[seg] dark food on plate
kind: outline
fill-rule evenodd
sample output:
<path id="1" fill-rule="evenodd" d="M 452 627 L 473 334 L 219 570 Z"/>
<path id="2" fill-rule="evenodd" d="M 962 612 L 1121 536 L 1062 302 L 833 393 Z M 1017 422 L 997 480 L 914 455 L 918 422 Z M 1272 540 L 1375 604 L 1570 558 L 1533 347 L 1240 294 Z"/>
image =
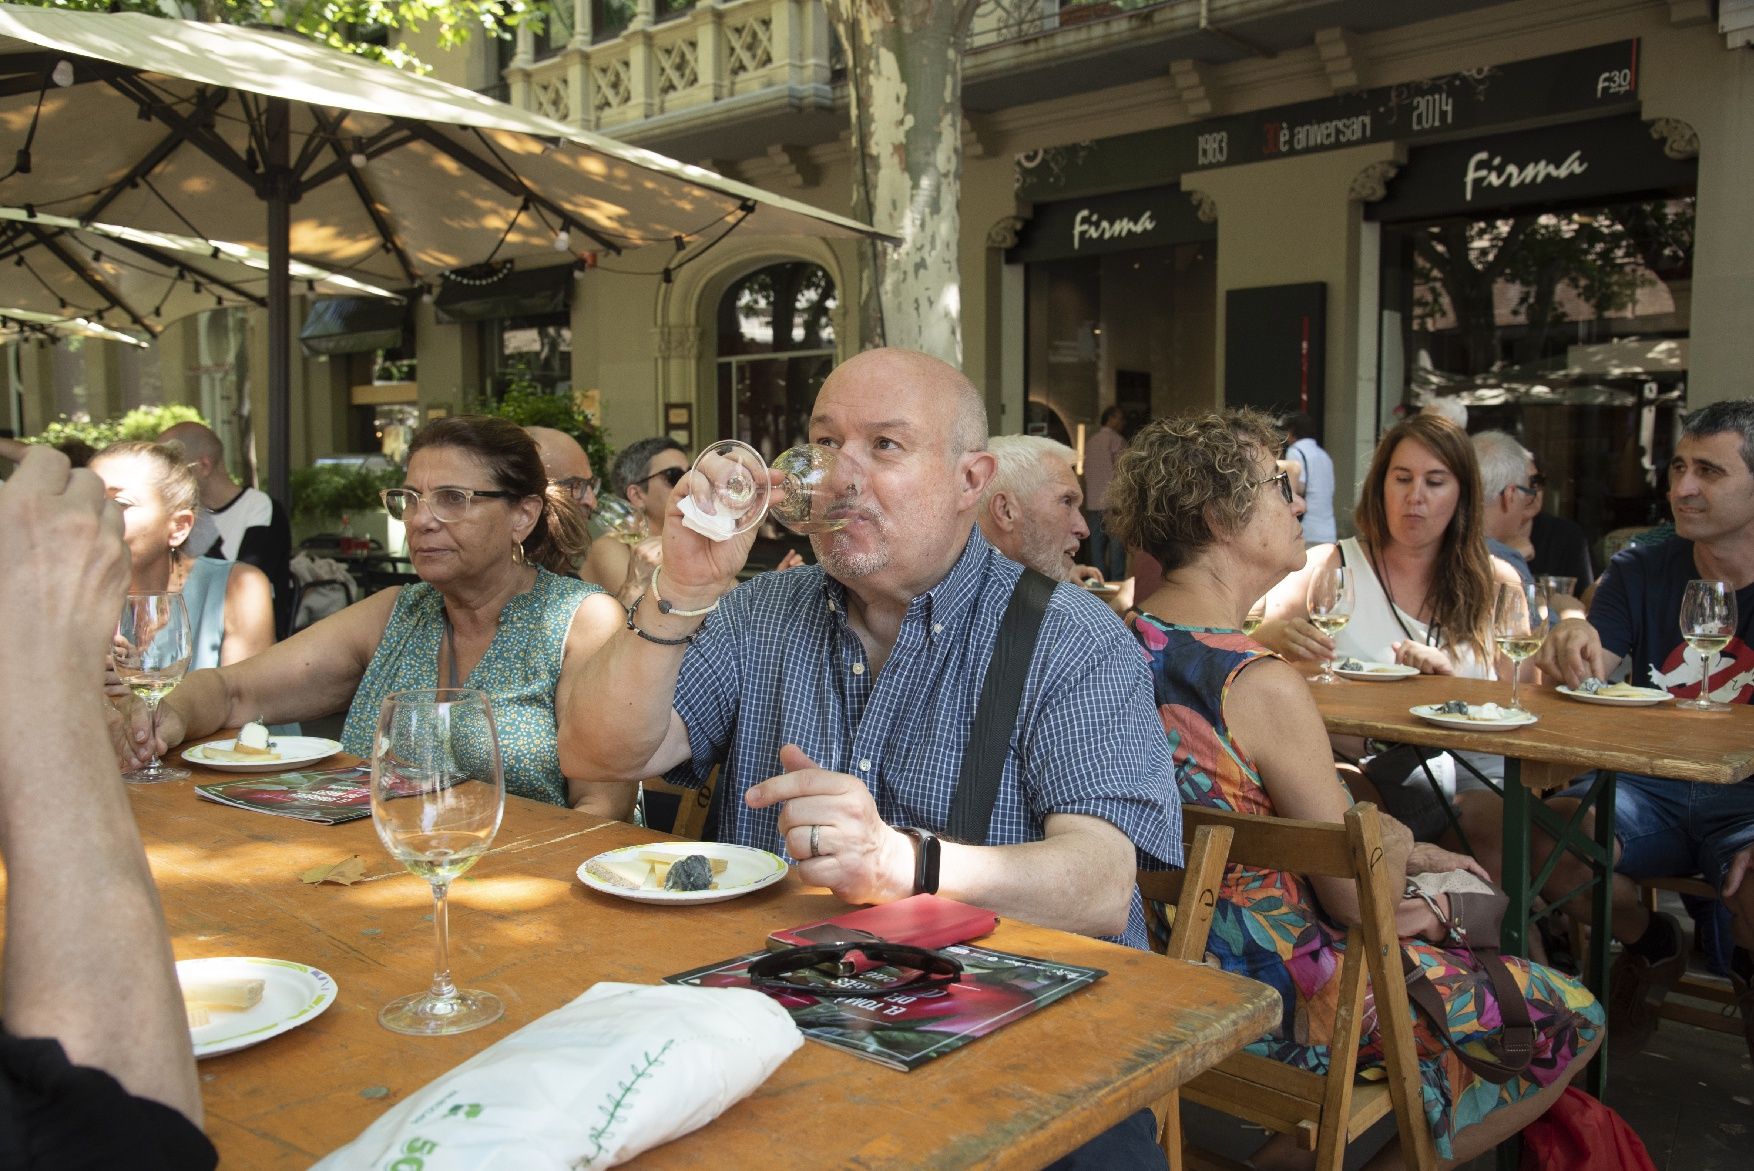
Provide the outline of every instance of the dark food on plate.
<path id="1" fill-rule="evenodd" d="M 1452 714 L 1466 717 L 1470 715 L 1470 709 L 1466 701 L 1458 699 L 1453 699 L 1438 706 L 1436 710 L 1440 714 Z"/>
<path id="2" fill-rule="evenodd" d="M 691 854 L 680 859 L 670 866 L 664 881 L 665 890 L 688 891 L 707 890 L 713 884 L 713 873 L 710 862 L 703 854 Z"/>

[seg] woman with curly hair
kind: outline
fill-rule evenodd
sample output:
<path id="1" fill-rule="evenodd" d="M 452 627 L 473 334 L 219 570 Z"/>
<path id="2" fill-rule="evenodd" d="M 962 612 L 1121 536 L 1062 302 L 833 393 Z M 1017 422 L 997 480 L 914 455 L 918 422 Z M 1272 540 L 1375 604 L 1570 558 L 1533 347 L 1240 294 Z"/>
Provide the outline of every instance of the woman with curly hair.
<path id="1" fill-rule="evenodd" d="M 1336 775 L 1321 717 L 1299 671 L 1240 630 L 1253 601 L 1305 563 L 1302 535 L 1288 481 L 1273 459 L 1279 438 L 1270 418 L 1247 410 L 1151 423 L 1118 461 L 1105 519 L 1111 534 L 1163 562 L 1165 581 L 1143 604 L 1135 632 L 1151 665 L 1161 719 L 1174 749 L 1181 801 L 1245 813 L 1340 823 L 1352 800 Z M 1229 865 L 1207 946 L 1224 968 L 1268 983 L 1280 991 L 1285 1013 L 1278 1031 L 1249 1049 L 1302 1069 L 1325 1073 L 1336 1022 L 1339 960 L 1347 925 L 1359 922 L 1358 894 L 1351 882 Z M 1541 1115 L 1600 1043 L 1602 1010 L 1578 983 L 1542 967 L 1508 959 L 1536 1027 L 1533 1060 L 1524 1075 L 1497 1087 L 1472 1074 L 1421 1018 L 1413 1022 L 1420 1055 L 1423 1103 L 1440 1157 L 1465 1163 Z M 1437 944 L 1448 932 L 1432 907 L 1415 898 L 1397 903 L 1397 932 L 1444 999 L 1450 1034 L 1470 1047 L 1493 1040 L 1501 1025 L 1491 984 L 1466 958 Z M 1405 826 L 1383 817 L 1389 879 L 1400 889 L 1402 873 L 1481 869 L 1473 860 L 1412 839 Z M 1255 1167 L 1307 1167 L 1313 1158 L 1278 1135 L 1254 1156 Z M 1382 1052 L 1373 1009 L 1366 1008 L 1360 1072 L 1380 1064 Z M 1392 1143 L 1373 1165 L 1396 1165 L 1398 1147 Z"/>

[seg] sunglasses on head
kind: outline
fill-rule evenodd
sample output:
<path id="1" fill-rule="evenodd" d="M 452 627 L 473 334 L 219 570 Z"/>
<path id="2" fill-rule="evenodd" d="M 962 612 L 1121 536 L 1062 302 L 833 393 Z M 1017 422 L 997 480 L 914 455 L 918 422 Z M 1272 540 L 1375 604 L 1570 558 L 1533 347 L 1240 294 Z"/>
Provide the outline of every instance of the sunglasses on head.
<path id="1" fill-rule="evenodd" d="M 879 941 L 857 942 L 789 949 L 764 956 L 752 963 L 747 971 L 752 983 L 758 988 L 799 993 L 815 997 L 871 997 L 950 986 L 958 981 L 964 966 L 955 958 L 925 948 Z M 915 973 L 901 983 L 880 987 L 848 987 L 824 982 L 822 978 L 851 975 L 844 961 L 854 952 L 878 964 Z"/>
<path id="2" fill-rule="evenodd" d="M 670 467 L 650 474 L 637 480 L 629 482 L 628 487 L 635 485 L 642 485 L 657 477 L 663 477 L 670 488 L 674 488 L 685 473 L 686 469 L 675 467 Z"/>

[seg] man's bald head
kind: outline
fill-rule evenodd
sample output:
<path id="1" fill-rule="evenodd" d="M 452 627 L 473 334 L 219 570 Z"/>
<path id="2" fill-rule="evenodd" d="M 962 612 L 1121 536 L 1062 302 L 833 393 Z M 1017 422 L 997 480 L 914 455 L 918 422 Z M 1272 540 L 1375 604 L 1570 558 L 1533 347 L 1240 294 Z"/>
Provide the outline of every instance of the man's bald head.
<path id="1" fill-rule="evenodd" d="M 555 480 L 579 477 L 587 480 L 593 478 L 593 471 L 588 455 L 574 437 L 556 429 L 539 426 L 527 426 L 525 431 L 537 445 L 541 461 L 549 478 Z"/>
<path id="2" fill-rule="evenodd" d="M 178 446 L 191 461 L 205 459 L 215 466 L 223 466 L 224 449 L 221 441 L 215 432 L 199 422 L 186 421 L 171 426 L 159 435 L 158 443 Z"/>
<path id="3" fill-rule="evenodd" d="M 982 394 L 960 370 L 929 354 L 898 348 L 877 348 L 861 352 L 835 368 L 823 385 L 820 396 L 827 397 L 832 387 L 838 391 L 844 383 L 880 391 L 886 385 L 921 392 L 936 422 L 944 426 L 949 456 L 953 458 L 967 452 L 985 450 L 988 420 Z"/>

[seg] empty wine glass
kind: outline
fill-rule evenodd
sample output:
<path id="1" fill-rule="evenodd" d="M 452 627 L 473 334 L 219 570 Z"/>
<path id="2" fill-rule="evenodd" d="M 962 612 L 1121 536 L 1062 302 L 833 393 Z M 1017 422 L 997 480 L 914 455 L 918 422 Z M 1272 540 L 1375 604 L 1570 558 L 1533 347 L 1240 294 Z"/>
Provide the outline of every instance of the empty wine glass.
<path id="1" fill-rule="evenodd" d="M 637 544 L 648 536 L 648 527 L 645 515 L 634 508 L 621 496 L 606 495 L 599 498 L 597 508 L 589 519 L 588 528 L 593 538 L 606 537 L 620 542 L 630 547 Z"/>
<path id="2" fill-rule="evenodd" d="M 1540 650 L 1547 631 L 1547 594 L 1538 583 L 1499 583 L 1496 590 L 1494 613 L 1494 637 L 1499 652 L 1512 661 L 1509 712 L 1526 712 L 1519 701 L 1520 665 Z"/>
<path id="3" fill-rule="evenodd" d="M 1701 657 L 1703 672 L 1697 699 L 1679 702 L 1677 707 L 1701 711 L 1727 711 L 1730 705 L 1712 700 L 1712 680 L 1719 654 L 1735 636 L 1738 623 L 1736 593 L 1725 581 L 1701 579 L 1690 581 L 1686 588 L 1680 609 L 1680 630 L 1685 643 Z"/>
<path id="4" fill-rule="evenodd" d="M 431 884 L 436 942 L 435 974 L 429 990 L 400 998 L 380 1010 L 379 1023 L 396 1032 L 414 1035 L 443 1035 L 463 1032 L 491 1023 L 504 1013 L 503 1003 L 493 993 L 456 987 L 449 970 L 447 896 L 449 886 L 485 853 L 497 833 L 504 807 L 503 773 L 491 702 L 486 694 L 473 688 L 396 691 L 383 700 L 372 756 L 371 804 L 374 825 L 389 854 Z"/>
<path id="5" fill-rule="evenodd" d="M 177 686 L 187 671 L 192 653 L 192 636 L 186 606 L 180 593 L 157 592 L 128 595 L 119 621 L 112 659 L 118 679 L 147 704 L 152 731 L 151 741 L 156 742 L 156 714 L 162 698 Z M 155 752 L 150 764 L 122 775 L 127 782 L 142 784 L 184 779 L 190 775 L 189 770 L 164 764 Z"/>
<path id="6" fill-rule="evenodd" d="M 1339 566 L 1315 571 L 1311 578 L 1306 595 L 1308 621 L 1331 640 L 1348 625 L 1354 607 L 1354 576 L 1351 567 Z M 1332 684 L 1338 679 L 1333 672 L 1333 658 L 1331 654 L 1324 659 L 1322 671 L 1310 681 L 1320 684 Z"/>
<path id="7" fill-rule="evenodd" d="M 805 535 L 845 528 L 849 518 L 837 514 L 833 483 L 837 459 L 834 449 L 812 444 L 798 445 L 780 453 L 770 464 L 750 445 L 737 440 L 721 440 L 701 451 L 691 470 L 691 492 L 678 503 L 689 527 L 719 541 L 749 530 L 769 515 L 793 531 Z"/>

